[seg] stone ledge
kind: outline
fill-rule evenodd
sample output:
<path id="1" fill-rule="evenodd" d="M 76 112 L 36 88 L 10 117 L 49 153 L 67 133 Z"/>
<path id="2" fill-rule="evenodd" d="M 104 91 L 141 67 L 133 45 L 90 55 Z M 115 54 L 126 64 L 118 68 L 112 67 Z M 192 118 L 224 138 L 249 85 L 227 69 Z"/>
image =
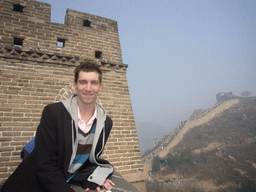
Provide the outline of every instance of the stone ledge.
<path id="1" fill-rule="evenodd" d="M 20 47 L 16 47 L 11 45 L 5 45 L 4 48 L 0 49 L 0 56 L 5 58 L 9 58 L 22 60 L 26 60 L 38 62 L 52 63 L 61 65 L 74 66 L 78 65 L 81 62 L 88 58 L 84 58 L 77 56 L 70 56 L 65 54 L 51 53 L 47 53 L 43 51 L 30 49 L 24 49 Z M 112 62 L 110 60 L 110 62 L 105 59 L 92 59 L 94 60 L 98 63 L 105 68 L 118 69 L 126 70 L 126 68 L 129 68 L 127 64 Z"/>
<path id="2" fill-rule="evenodd" d="M 137 173 L 122 175 L 123 178 L 129 182 L 133 183 L 137 182 L 141 182 L 141 181 L 145 182 L 143 181 L 148 178 L 146 176 L 144 173 L 145 172 L 139 172 L 141 173 Z"/>

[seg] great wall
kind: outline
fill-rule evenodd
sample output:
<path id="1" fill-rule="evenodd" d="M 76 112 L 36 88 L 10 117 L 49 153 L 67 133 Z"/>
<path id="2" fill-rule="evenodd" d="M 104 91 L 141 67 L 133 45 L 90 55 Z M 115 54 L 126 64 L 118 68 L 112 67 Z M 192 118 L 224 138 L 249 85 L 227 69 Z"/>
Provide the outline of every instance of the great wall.
<path id="1" fill-rule="evenodd" d="M 221 113 L 225 110 L 230 108 L 232 106 L 239 103 L 239 99 L 236 98 L 218 103 L 213 107 L 207 110 L 207 113 L 206 113 L 202 116 L 196 119 L 180 122 L 178 125 L 172 132 L 162 143 L 159 147 L 149 154 L 148 156 L 144 157 L 144 162 L 143 164 L 145 175 L 146 173 L 148 178 L 149 174 L 149 173 L 152 167 L 152 161 L 154 156 L 165 157 L 171 150 L 171 149 L 179 143 L 187 132 L 194 127 L 201 125 L 207 122 Z"/>

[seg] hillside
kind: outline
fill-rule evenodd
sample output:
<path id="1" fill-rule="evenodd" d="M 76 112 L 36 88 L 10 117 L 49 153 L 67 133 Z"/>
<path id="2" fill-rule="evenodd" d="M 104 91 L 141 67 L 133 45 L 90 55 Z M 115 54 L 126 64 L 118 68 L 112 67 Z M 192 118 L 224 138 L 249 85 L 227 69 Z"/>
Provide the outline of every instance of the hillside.
<path id="1" fill-rule="evenodd" d="M 254 191 L 256 180 L 256 98 L 239 98 L 239 103 L 234 105 L 217 115 L 207 122 L 189 129 L 180 140 L 180 142 L 171 148 L 171 152 L 165 158 L 164 166 L 161 167 L 161 174 L 157 173 L 153 176 L 160 178 L 166 178 L 179 177 L 183 178 L 196 179 L 199 183 L 200 190 L 207 191 L 239 191 L 249 189 L 249 191 Z"/>

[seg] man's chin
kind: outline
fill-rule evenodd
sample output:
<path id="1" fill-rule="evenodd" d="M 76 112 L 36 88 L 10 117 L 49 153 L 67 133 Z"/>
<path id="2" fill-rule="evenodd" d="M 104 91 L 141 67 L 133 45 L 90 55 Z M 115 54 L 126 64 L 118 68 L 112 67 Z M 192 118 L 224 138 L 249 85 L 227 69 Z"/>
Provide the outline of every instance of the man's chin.
<path id="1" fill-rule="evenodd" d="M 83 103 L 87 105 L 94 104 L 97 102 L 93 100 L 83 100 Z"/>
<path id="2" fill-rule="evenodd" d="M 97 101 L 93 98 L 89 97 L 90 98 L 86 97 L 80 97 L 79 99 L 81 103 L 85 104 L 86 105 L 95 104 L 96 102 Z"/>

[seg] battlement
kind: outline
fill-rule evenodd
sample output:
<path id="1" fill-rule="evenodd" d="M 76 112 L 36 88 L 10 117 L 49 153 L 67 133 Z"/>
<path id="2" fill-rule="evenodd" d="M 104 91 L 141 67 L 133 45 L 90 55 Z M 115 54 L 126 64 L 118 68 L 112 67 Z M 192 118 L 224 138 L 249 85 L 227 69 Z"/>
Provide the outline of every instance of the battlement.
<path id="1" fill-rule="evenodd" d="M 52 55 L 56 54 L 65 55 L 71 55 L 74 57 L 80 57 L 90 59 L 98 60 L 103 63 L 108 63 L 116 65 L 123 65 L 117 25 L 116 21 L 98 16 L 93 15 L 73 10 L 67 8 L 65 19 L 65 24 L 62 24 L 50 22 L 51 10 L 51 5 L 49 4 L 31 0 L 24 0 L 20 1 L 14 0 L 2 0 L 0 3 L 1 10 L 0 15 L 1 19 L 0 24 L 4 28 L 0 29 L 0 47 L 10 50 L 13 46 L 13 50 L 18 47 L 20 51 L 27 52 L 39 52 Z"/>
<path id="2" fill-rule="evenodd" d="M 98 16 L 70 9 L 67 9 L 66 13 L 65 22 L 66 25 L 69 25 L 73 27 L 77 27 L 79 30 L 82 26 L 82 28 L 86 29 L 86 27 L 93 30 L 94 31 L 102 32 L 103 31 L 114 32 L 114 33 L 118 32 L 117 23 L 117 21 L 111 19 L 105 18 Z"/>
<path id="3" fill-rule="evenodd" d="M 5 21 L 8 21 L 8 19 L 13 18 L 13 19 L 16 18 L 18 22 L 24 22 L 28 21 L 35 22 L 43 23 L 46 22 L 50 22 L 51 16 L 51 5 L 47 3 L 40 2 L 32 0 L 1 0 L 0 2 L 1 18 L 6 19 Z"/>

